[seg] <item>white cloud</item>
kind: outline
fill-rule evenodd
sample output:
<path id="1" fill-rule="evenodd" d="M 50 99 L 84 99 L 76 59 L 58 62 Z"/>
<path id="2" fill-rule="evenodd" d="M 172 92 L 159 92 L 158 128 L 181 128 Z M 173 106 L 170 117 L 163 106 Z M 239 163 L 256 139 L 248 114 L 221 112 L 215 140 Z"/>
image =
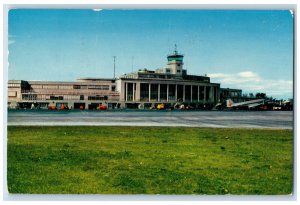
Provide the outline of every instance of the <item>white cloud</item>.
<path id="1" fill-rule="evenodd" d="M 247 78 L 256 77 L 257 76 L 254 72 L 250 71 L 244 71 L 246 72 L 242 72 L 238 73 L 238 76 Z"/>
<path id="2" fill-rule="evenodd" d="M 209 74 L 208 73 L 209 77 L 214 78 L 223 78 L 229 76 L 227 74 L 219 73 L 212 73 L 214 74 Z"/>
<path id="3" fill-rule="evenodd" d="M 102 10 L 103 9 L 94 9 L 92 10 L 98 12 Z"/>
<path id="4" fill-rule="evenodd" d="M 230 74 L 226 73 L 214 73 L 208 74 L 212 82 L 220 83 L 222 88 L 233 88 L 242 89 L 244 93 L 252 93 L 263 92 L 267 94 L 267 96 L 271 96 L 277 98 L 281 98 L 292 97 L 293 93 L 293 80 L 277 80 L 267 79 L 263 78 L 256 73 L 251 71 L 245 71 L 243 72 Z"/>

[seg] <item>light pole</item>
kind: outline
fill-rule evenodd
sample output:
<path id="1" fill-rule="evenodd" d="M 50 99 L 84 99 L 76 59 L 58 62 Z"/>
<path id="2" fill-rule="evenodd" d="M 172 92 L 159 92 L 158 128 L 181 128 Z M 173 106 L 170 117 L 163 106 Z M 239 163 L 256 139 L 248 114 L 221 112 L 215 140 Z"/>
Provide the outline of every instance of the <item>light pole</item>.
<path id="1" fill-rule="evenodd" d="M 113 56 L 114 60 L 114 76 L 113 74 L 115 80 L 115 62 L 116 56 Z"/>

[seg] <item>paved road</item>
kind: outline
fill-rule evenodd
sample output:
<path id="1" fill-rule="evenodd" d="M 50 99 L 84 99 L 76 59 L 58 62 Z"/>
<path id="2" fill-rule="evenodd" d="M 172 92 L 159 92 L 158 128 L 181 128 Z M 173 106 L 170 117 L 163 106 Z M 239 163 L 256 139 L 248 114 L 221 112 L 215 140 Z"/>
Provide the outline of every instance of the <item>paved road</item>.
<path id="1" fill-rule="evenodd" d="M 202 127 L 237 127 L 260 128 L 278 128 L 293 129 L 293 112 L 289 111 L 254 111 L 250 112 L 242 111 L 191 111 L 96 111 L 92 112 L 84 111 L 34 111 L 29 110 L 25 111 L 8 111 L 8 125 L 110 125 L 133 126 L 179 126 Z"/>

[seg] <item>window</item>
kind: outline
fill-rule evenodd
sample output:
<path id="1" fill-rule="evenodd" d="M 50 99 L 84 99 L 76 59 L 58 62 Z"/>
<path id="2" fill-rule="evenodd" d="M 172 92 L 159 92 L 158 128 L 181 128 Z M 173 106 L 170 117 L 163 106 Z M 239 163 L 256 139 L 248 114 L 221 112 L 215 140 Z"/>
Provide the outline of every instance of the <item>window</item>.
<path id="1" fill-rule="evenodd" d="M 73 85 L 73 89 L 80 89 L 80 85 Z"/>
<path id="2" fill-rule="evenodd" d="M 180 73 L 182 71 L 178 70 L 177 69 L 177 73 Z"/>
<path id="3" fill-rule="evenodd" d="M 76 95 L 65 95 L 63 96 L 65 100 L 76 100 L 76 101 L 80 99 L 80 96 Z"/>
<path id="4" fill-rule="evenodd" d="M 88 96 L 88 100 L 96 100 L 96 96 Z"/>
<path id="5" fill-rule="evenodd" d="M 86 88 L 90 89 L 105 90 L 109 90 L 109 85 L 90 85 Z"/>
<path id="6" fill-rule="evenodd" d="M 9 91 L 8 93 L 8 97 L 16 97 L 17 96 L 17 92 L 15 91 Z"/>
<path id="7" fill-rule="evenodd" d="M 44 87 L 41 85 L 31 85 L 31 88 L 34 89 L 42 89 Z"/>
<path id="8" fill-rule="evenodd" d="M 50 96 L 50 100 L 63 100 L 63 96 Z"/>
<path id="9" fill-rule="evenodd" d="M 80 95 L 80 100 L 84 100 L 84 95 Z"/>
<path id="10" fill-rule="evenodd" d="M 140 97 L 141 101 L 148 101 L 149 99 L 149 84 L 143 83 L 141 83 L 140 86 Z"/>
<path id="11" fill-rule="evenodd" d="M 37 95 L 25 94 L 22 95 L 22 100 L 37 100 Z"/>
<path id="12" fill-rule="evenodd" d="M 80 89 L 88 89 L 88 86 L 86 85 L 80 85 Z"/>
<path id="13" fill-rule="evenodd" d="M 112 86 L 112 91 L 115 91 L 116 89 L 116 87 L 114 86 Z"/>
<path id="14" fill-rule="evenodd" d="M 58 89 L 58 86 L 57 85 L 43 85 L 43 89 L 56 89 L 54 90 Z"/>
<path id="15" fill-rule="evenodd" d="M 73 87 L 69 85 L 59 85 L 59 89 L 72 89 Z"/>
<path id="16" fill-rule="evenodd" d="M 108 100 L 108 96 L 88 96 L 88 100 Z"/>

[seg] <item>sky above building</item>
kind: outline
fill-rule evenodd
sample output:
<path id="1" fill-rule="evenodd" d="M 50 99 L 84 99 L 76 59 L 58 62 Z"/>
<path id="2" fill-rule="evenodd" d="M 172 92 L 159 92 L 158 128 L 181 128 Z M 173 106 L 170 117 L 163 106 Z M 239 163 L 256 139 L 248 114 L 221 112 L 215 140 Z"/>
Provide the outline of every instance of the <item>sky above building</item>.
<path id="1" fill-rule="evenodd" d="M 242 89 L 244 93 L 251 93 L 264 92 L 277 99 L 293 97 L 293 16 L 289 10 L 112 10 L 30 9 L 15 9 L 9 11 L 8 36 L 9 58 L 8 79 L 26 80 L 71 81 L 85 77 L 112 78 L 114 65 L 113 56 L 116 56 L 116 76 L 143 68 L 154 69 L 166 67 L 167 55 L 173 52 L 176 43 L 178 51 L 184 55 L 184 69 L 187 69 L 188 74 L 201 75 L 207 74 L 211 78 L 211 82 L 221 83 L 221 87 Z"/>

